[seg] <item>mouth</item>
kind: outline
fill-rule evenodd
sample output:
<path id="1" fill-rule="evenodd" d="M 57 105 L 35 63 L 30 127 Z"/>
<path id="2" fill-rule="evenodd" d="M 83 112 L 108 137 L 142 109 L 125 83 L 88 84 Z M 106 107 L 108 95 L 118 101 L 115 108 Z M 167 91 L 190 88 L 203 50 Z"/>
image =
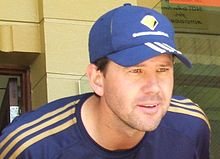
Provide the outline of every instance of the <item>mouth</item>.
<path id="1" fill-rule="evenodd" d="M 153 108 L 159 105 L 157 104 L 147 104 L 145 105 L 137 105 L 140 107 Z"/>
<path id="2" fill-rule="evenodd" d="M 138 109 L 144 113 L 147 114 L 152 115 L 156 114 L 159 110 L 160 107 L 159 104 L 139 104 L 141 105 L 137 105 Z"/>

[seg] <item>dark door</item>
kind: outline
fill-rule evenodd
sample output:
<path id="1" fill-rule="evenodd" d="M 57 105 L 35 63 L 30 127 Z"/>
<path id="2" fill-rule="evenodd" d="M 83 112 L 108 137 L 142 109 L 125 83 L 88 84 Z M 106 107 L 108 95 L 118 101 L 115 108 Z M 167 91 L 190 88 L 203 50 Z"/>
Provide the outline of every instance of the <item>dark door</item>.
<path id="1" fill-rule="evenodd" d="M 20 110 L 18 102 L 18 83 L 17 78 L 9 78 L 7 84 L 0 108 L 0 130 L 1 132 L 3 128 L 11 122 L 12 122 L 14 118 L 20 114 Z"/>

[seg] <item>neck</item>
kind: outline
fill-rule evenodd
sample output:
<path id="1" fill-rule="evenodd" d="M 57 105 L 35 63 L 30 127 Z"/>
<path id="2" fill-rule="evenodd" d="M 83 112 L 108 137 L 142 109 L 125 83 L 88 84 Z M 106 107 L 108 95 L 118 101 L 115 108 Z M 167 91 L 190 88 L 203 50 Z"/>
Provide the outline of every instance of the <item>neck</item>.
<path id="1" fill-rule="evenodd" d="M 88 133 L 91 137 L 95 141 L 101 146 L 109 150 L 116 150 L 129 149 L 133 147 L 139 143 L 143 137 L 145 133 L 131 128 L 127 125 L 118 119 L 116 119 L 114 114 L 103 106 L 102 102 L 100 98 L 94 95 L 88 99 L 83 105 L 81 115 L 82 113 L 82 120 L 85 127 Z"/>

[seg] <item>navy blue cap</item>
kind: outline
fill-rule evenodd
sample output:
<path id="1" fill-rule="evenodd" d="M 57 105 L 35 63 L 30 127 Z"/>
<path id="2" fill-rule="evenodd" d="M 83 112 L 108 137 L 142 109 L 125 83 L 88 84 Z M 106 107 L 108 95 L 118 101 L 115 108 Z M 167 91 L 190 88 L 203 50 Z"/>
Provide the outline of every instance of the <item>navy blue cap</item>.
<path id="1" fill-rule="evenodd" d="M 99 59 L 103 57 L 107 57 L 109 59 L 122 66 L 129 67 L 140 63 L 146 60 L 164 53 L 170 54 L 174 55 L 188 67 L 192 67 L 192 62 L 186 58 L 180 51 L 176 50 L 174 39 L 174 29 L 170 21 L 163 15 L 153 9 L 125 4 L 125 5 L 112 10 L 108 12 L 99 18 L 92 27 L 90 31 L 89 38 L 89 46 L 90 62 L 93 63 Z"/>

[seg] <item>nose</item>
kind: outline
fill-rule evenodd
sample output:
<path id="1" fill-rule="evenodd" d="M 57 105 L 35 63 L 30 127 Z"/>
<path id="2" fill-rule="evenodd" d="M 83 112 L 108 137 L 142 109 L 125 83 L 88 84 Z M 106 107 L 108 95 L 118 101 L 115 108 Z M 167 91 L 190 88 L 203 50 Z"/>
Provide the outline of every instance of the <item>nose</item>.
<path id="1" fill-rule="evenodd" d="M 144 76 L 142 81 L 143 83 L 142 87 L 142 91 L 147 94 L 157 94 L 159 93 L 161 88 L 160 87 L 159 79 L 158 78 L 156 74 L 151 72 L 152 73 L 147 74 Z"/>

